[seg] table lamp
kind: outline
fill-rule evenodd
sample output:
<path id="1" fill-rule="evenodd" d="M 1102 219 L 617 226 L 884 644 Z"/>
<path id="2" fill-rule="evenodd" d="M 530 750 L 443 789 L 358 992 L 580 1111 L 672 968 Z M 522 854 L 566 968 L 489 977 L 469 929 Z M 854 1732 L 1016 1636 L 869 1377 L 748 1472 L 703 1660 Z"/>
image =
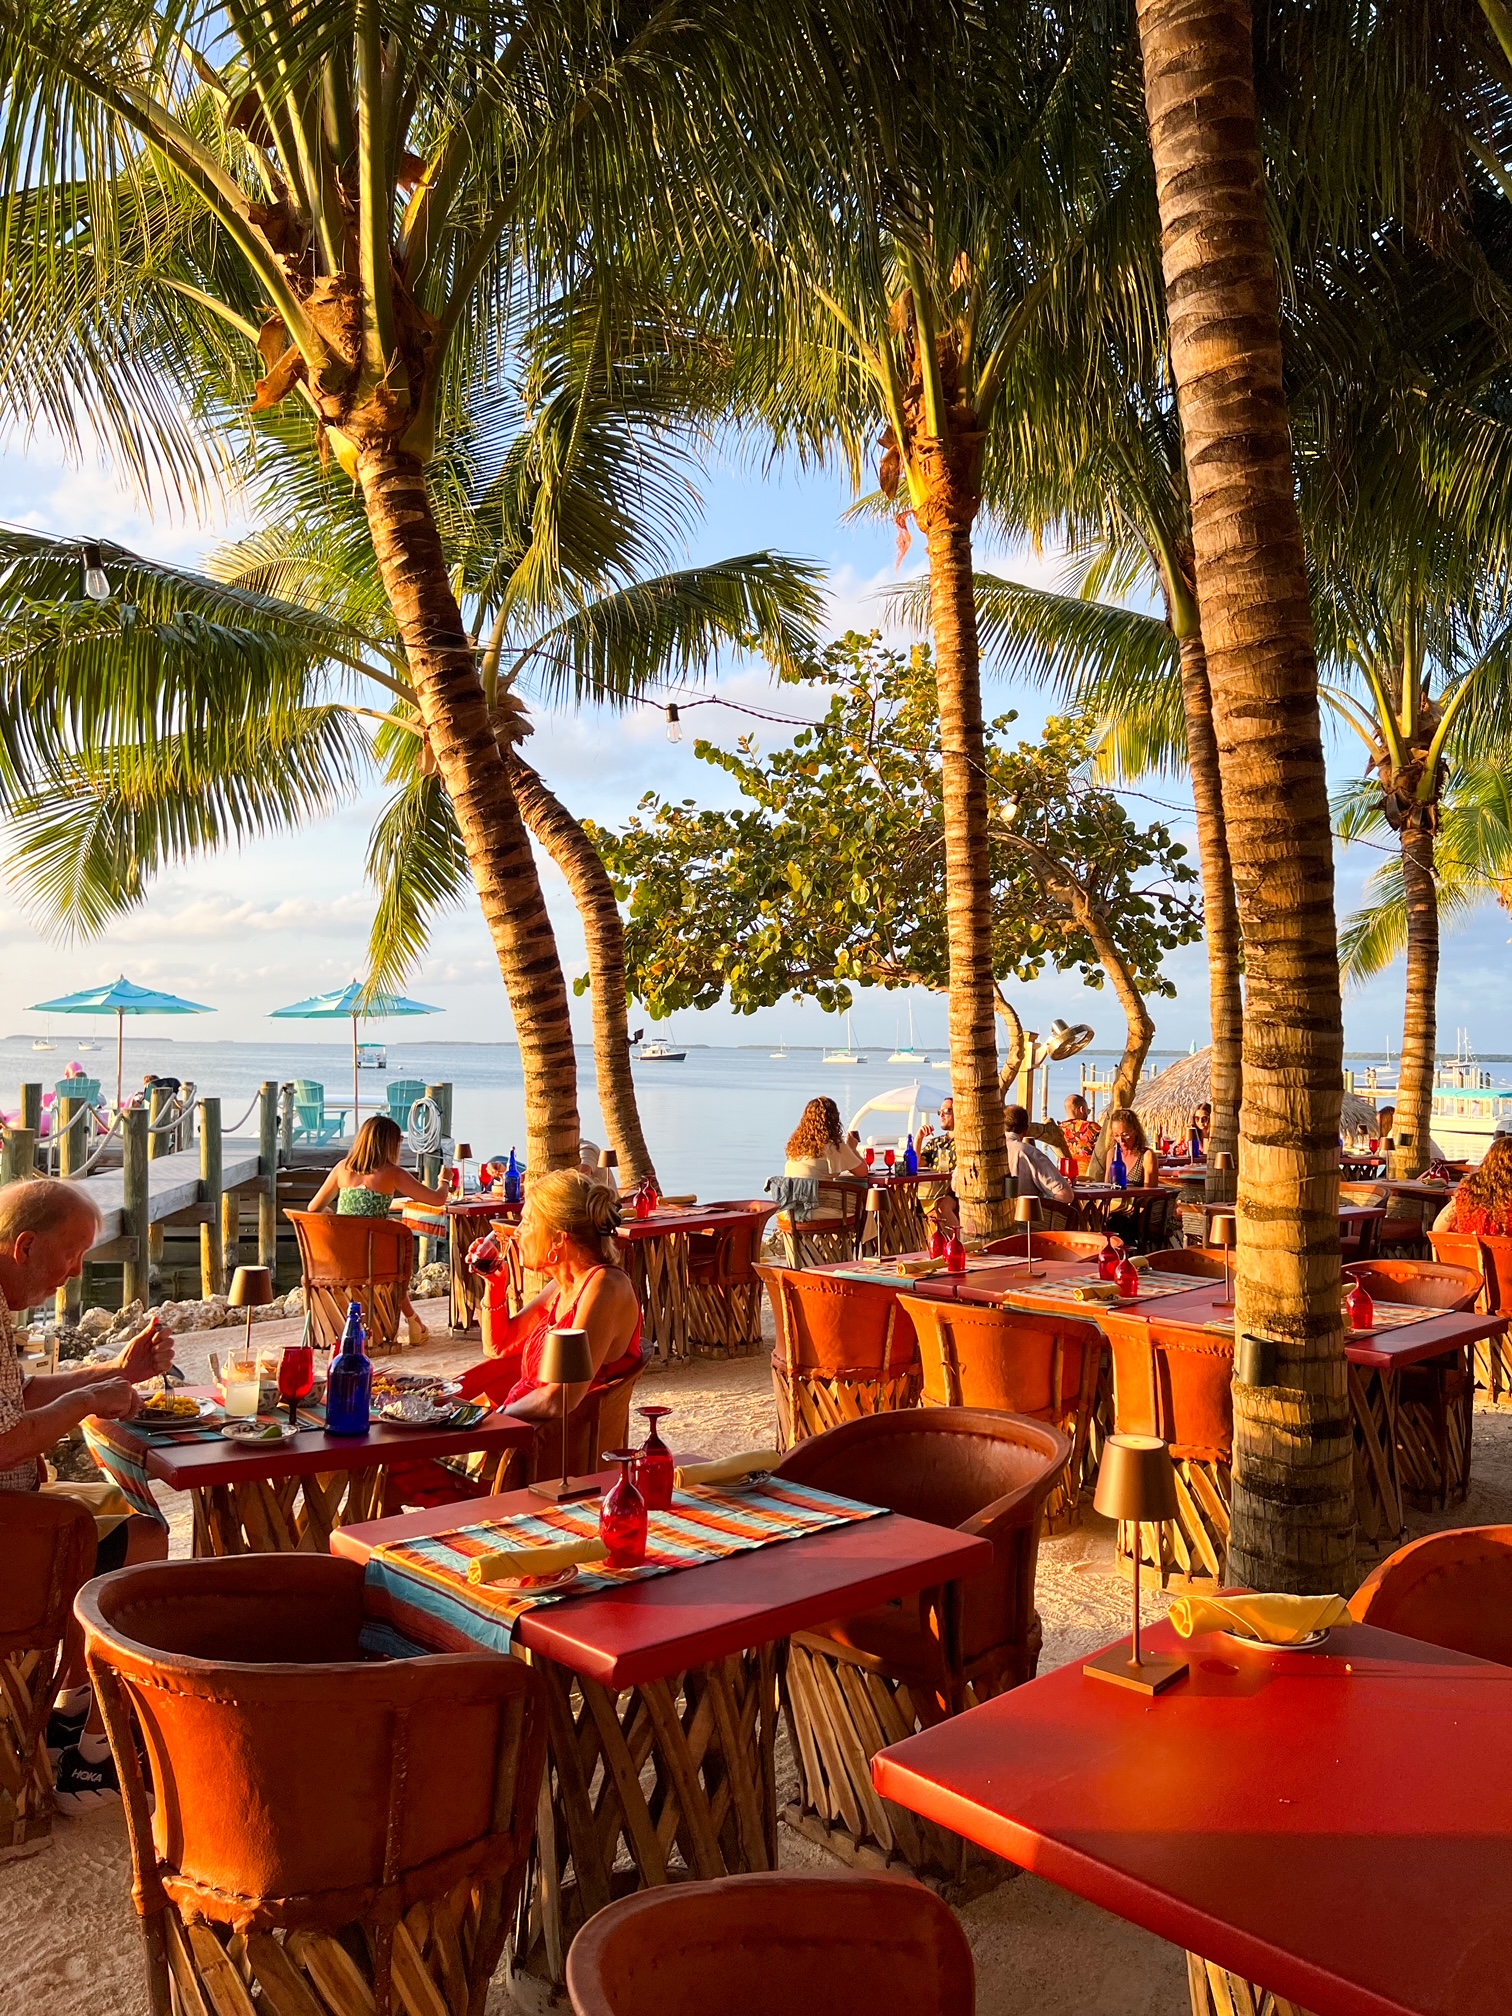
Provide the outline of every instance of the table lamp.
<path id="1" fill-rule="evenodd" d="M 1083 1664 L 1083 1673 L 1153 1697 L 1188 1672 L 1186 1660 L 1142 1659 L 1140 1614 L 1142 1537 L 1138 1529 L 1145 1524 L 1158 1524 L 1176 1517 L 1177 1505 L 1174 1470 L 1167 1444 L 1160 1437 L 1114 1434 L 1104 1444 L 1094 1502 L 1096 1512 L 1119 1521 L 1134 1523 L 1132 1642 L 1127 1655 L 1119 1644 Z"/>
<path id="2" fill-rule="evenodd" d="M 1235 1165 L 1233 1155 L 1227 1151 L 1220 1151 L 1212 1157 L 1212 1168 L 1217 1172 L 1232 1171 Z"/>
<path id="3" fill-rule="evenodd" d="M 855 1257 L 859 1259 L 863 1256 L 868 1220 L 872 1221 L 875 1227 L 876 1257 L 882 1259 L 882 1238 L 881 1215 L 883 1204 L 883 1194 L 880 1188 L 873 1185 L 868 1187 L 865 1197 L 863 1213 L 858 1230 Z"/>
<path id="4" fill-rule="evenodd" d="M 246 1353 L 250 1357 L 252 1349 L 253 1312 L 256 1308 L 270 1306 L 276 1298 L 271 1270 L 260 1265 L 236 1268 L 227 1299 L 228 1307 L 246 1308 Z"/>
<path id="5" fill-rule="evenodd" d="M 609 1171 L 615 1170 L 618 1166 L 618 1159 L 617 1152 L 611 1147 L 607 1147 L 599 1151 L 597 1165 L 599 1169 Z"/>
<path id="6" fill-rule="evenodd" d="M 588 1333 L 581 1329 L 549 1329 L 546 1333 L 538 1375 L 542 1383 L 553 1383 L 565 1386 L 590 1384 L 595 1372 Z M 569 1415 L 564 1404 L 562 1419 L 562 1465 L 560 1479 L 534 1482 L 528 1488 L 535 1494 L 559 1504 L 599 1496 L 601 1486 L 594 1478 L 570 1479 L 568 1472 Z"/>
<path id="7" fill-rule="evenodd" d="M 1034 1278 L 1033 1264 L 1032 1239 L 1033 1228 L 1042 1216 L 1039 1197 L 1035 1195 L 1026 1195 L 1015 1198 L 1014 1220 L 1024 1228 L 1026 1240 L 1026 1264 L 1024 1278 Z"/>
<path id="8" fill-rule="evenodd" d="M 1229 1252 L 1237 1245 L 1237 1229 L 1236 1220 L 1232 1214 L 1221 1214 L 1214 1217 L 1211 1224 L 1210 1235 L 1212 1244 L 1223 1250 L 1224 1278 L 1224 1295 L 1214 1306 L 1220 1308 L 1233 1308 L 1234 1302 L 1229 1270 Z"/>

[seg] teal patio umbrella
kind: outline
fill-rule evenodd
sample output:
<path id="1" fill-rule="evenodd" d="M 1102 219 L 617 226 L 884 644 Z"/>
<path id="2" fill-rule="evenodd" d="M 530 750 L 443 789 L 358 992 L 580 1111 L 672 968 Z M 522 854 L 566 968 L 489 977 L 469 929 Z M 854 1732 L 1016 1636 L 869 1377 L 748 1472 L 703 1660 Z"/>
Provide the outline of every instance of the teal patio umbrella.
<path id="1" fill-rule="evenodd" d="M 127 1015 L 158 1014 L 197 1014 L 217 1012 L 210 1008 L 158 990 L 138 986 L 122 976 L 115 981 L 52 1000 L 30 1005 L 32 1012 L 86 1014 L 115 1013 L 118 1022 L 116 1107 L 118 1112 L 122 1101 L 124 1020 Z"/>
<path id="2" fill-rule="evenodd" d="M 440 1008 L 380 990 L 366 997 L 362 983 L 354 979 L 346 988 L 316 996 L 272 1012 L 272 1019 L 351 1019 L 352 1034 L 354 1131 L 360 1119 L 358 1024 L 360 1020 L 431 1014 L 445 1012 Z"/>

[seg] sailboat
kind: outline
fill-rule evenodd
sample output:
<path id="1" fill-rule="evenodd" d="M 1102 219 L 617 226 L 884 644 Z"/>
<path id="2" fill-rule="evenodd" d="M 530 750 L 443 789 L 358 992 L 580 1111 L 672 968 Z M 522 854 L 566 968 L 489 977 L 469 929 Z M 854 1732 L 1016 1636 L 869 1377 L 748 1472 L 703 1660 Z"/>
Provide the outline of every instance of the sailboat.
<path id="1" fill-rule="evenodd" d="M 855 1050 L 851 1025 L 851 1015 L 848 1009 L 845 1016 L 846 1042 L 842 1049 L 824 1051 L 822 1062 L 828 1065 L 852 1066 L 864 1064 L 865 1058 Z"/>
<path id="2" fill-rule="evenodd" d="M 50 1035 L 50 1021 L 47 1025 L 47 1032 L 44 1036 L 33 1039 L 32 1047 L 35 1052 L 52 1052 L 57 1048 Z"/>
<path id="3" fill-rule="evenodd" d="M 789 1053 L 784 1043 L 780 1047 L 769 1054 L 772 1060 L 777 1061 L 786 1061 Z"/>
<path id="4" fill-rule="evenodd" d="M 898 1047 L 890 1054 L 888 1061 L 892 1063 L 909 1064 L 923 1067 L 927 1062 L 927 1053 L 918 1047 L 915 1034 L 913 1012 L 910 1004 L 908 1015 L 909 1027 L 909 1040 L 907 1045 Z"/>

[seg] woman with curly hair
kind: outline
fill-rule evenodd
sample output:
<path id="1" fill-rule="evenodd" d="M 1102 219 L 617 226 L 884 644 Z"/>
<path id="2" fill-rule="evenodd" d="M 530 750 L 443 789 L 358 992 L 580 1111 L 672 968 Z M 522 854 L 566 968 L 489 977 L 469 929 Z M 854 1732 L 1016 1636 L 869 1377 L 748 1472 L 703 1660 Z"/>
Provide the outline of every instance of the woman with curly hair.
<path id="1" fill-rule="evenodd" d="M 1497 1236 L 1512 1234 L 1512 1136 L 1498 1135 L 1492 1142 L 1482 1162 L 1466 1176 L 1453 1197 L 1435 1218 L 1433 1229 Z"/>
<path id="2" fill-rule="evenodd" d="M 830 1097 L 816 1097 L 807 1103 L 797 1127 L 787 1143 L 785 1177 L 823 1179 L 844 1174 L 866 1174 L 865 1156 L 846 1142 L 837 1105 Z"/>

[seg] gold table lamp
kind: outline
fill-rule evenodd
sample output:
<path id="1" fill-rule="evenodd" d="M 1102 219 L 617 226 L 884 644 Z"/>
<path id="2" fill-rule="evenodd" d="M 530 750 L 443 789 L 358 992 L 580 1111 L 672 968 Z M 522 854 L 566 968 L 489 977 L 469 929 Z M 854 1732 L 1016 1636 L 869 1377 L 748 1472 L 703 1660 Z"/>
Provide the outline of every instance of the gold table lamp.
<path id="1" fill-rule="evenodd" d="M 252 1353 L 253 1312 L 256 1308 L 269 1306 L 275 1301 L 275 1292 L 271 1270 L 261 1266 L 248 1266 L 236 1268 L 227 1298 L 228 1307 L 246 1308 L 246 1354 L 249 1358 Z"/>
<path id="2" fill-rule="evenodd" d="M 1237 1224 L 1233 1214 L 1218 1214 L 1212 1220 L 1210 1236 L 1212 1243 L 1223 1250 L 1224 1274 L 1224 1296 L 1213 1306 L 1231 1310 L 1234 1306 L 1233 1291 L 1230 1278 L 1229 1255 L 1237 1243 Z"/>
<path id="3" fill-rule="evenodd" d="M 1026 1241 L 1026 1264 L 1023 1278 L 1034 1278 L 1032 1239 L 1034 1225 L 1040 1222 L 1042 1215 L 1040 1201 L 1037 1195 L 1023 1195 L 1015 1199 L 1014 1220 L 1024 1228 Z"/>
<path id="4" fill-rule="evenodd" d="M 1138 1525 L 1163 1522 L 1176 1517 L 1177 1505 L 1174 1470 L 1167 1444 L 1159 1437 L 1113 1434 L 1104 1446 L 1094 1501 L 1095 1509 L 1106 1517 Z M 1141 1657 L 1141 1537 L 1136 1530 L 1133 1554 L 1133 1625 L 1130 1651 L 1117 1644 L 1082 1666 L 1085 1674 L 1153 1697 L 1187 1673 L 1187 1661 Z"/>
<path id="5" fill-rule="evenodd" d="M 594 1369 L 590 1340 L 585 1329 L 549 1329 L 545 1337 L 539 1375 L 542 1383 L 555 1383 L 564 1387 L 592 1383 Z M 569 1416 L 564 1396 L 562 1419 L 562 1456 L 561 1473 L 558 1479 L 538 1481 L 528 1486 L 531 1492 L 557 1504 L 599 1496 L 602 1488 L 594 1477 L 572 1479 L 568 1473 Z"/>

